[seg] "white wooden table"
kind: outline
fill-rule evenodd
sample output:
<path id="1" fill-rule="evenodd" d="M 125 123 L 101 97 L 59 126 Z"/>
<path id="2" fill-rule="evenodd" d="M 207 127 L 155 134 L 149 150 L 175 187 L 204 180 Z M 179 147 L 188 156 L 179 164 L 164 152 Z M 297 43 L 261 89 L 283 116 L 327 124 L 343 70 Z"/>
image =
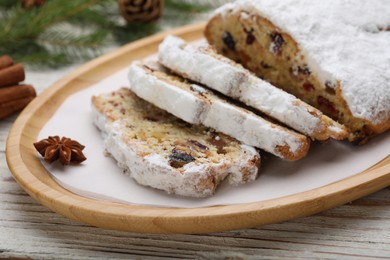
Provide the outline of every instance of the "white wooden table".
<path id="1" fill-rule="evenodd" d="M 282 258 L 361 259 L 390 258 L 390 187 L 381 191 L 346 205 L 312 216 L 281 223 L 250 229 L 199 235 L 162 235 L 129 233 L 100 229 L 72 221 L 53 212 L 36 202 L 16 183 L 7 167 L 5 156 L 5 147 L 7 135 L 16 116 L 0 121 L 0 258 L 12 257 L 42 259 L 127 258 L 158 258 L 237 259 L 260 258 L 267 259 Z M 27 82 L 33 84 L 39 93 L 79 65 L 53 71 L 27 71 Z"/>

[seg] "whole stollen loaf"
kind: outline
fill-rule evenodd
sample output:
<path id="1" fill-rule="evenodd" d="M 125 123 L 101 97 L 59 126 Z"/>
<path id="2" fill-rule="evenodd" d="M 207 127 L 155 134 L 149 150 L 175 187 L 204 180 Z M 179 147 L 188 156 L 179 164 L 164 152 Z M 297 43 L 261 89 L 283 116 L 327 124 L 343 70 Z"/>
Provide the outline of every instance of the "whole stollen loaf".
<path id="1" fill-rule="evenodd" d="M 329 116 L 348 126 L 351 130 L 350 141 L 363 143 L 371 137 L 388 130 L 390 125 L 390 5 L 388 0 L 332 0 L 322 1 L 300 0 L 252 0 L 240 0 L 224 6 L 217 11 L 206 26 L 205 35 L 210 44 L 214 45 L 219 52 L 232 59 L 239 62 L 262 78 L 316 107 Z"/>

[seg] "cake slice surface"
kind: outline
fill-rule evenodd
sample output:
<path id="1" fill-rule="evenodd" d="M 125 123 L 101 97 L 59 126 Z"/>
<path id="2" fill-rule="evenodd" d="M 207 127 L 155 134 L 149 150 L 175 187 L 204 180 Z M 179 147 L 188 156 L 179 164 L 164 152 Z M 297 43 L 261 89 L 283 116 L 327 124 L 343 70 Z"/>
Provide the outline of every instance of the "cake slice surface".
<path id="1" fill-rule="evenodd" d="M 117 91 L 92 97 L 92 111 L 94 122 L 102 133 L 106 150 L 117 162 L 124 172 L 140 184 L 162 190 L 172 194 L 194 197 L 206 197 L 214 194 L 217 186 L 226 178 L 232 186 L 253 181 L 257 178 L 260 165 L 260 155 L 254 148 L 243 144 L 234 139 L 205 127 L 189 124 L 177 118 L 139 98 L 127 88 L 122 88 Z"/>

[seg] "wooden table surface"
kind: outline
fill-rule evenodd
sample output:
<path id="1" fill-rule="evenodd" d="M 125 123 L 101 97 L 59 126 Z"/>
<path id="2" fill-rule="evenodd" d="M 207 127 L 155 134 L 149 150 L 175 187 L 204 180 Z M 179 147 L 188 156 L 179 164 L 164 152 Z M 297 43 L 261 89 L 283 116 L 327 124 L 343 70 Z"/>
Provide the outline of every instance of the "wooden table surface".
<path id="1" fill-rule="evenodd" d="M 0 258 L 14 257 L 23 258 L 46 259 L 123 258 L 138 258 L 159 259 L 163 258 L 218 259 L 269 259 L 290 258 L 301 259 L 305 258 L 338 259 L 390 259 L 390 187 L 376 193 L 348 204 L 308 217 L 251 229 L 196 235 L 161 235 L 129 233 L 100 229 L 70 220 L 49 210 L 32 199 L 15 181 L 7 166 L 5 155 L 6 138 L 16 116 L 0 121 Z M 39 93 L 78 65 L 59 70 L 39 71 L 27 70 L 27 82 L 33 84 Z"/>

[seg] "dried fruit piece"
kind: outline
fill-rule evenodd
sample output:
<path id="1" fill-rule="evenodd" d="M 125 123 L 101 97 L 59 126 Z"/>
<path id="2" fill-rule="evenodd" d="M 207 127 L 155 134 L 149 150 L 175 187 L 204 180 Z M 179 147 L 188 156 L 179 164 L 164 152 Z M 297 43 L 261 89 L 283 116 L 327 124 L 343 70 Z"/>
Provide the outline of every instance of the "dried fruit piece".
<path id="1" fill-rule="evenodd" d="M 209 150 L 209 148 L 205 145 L 204 145 L 201 143 L 195 140 L 189 140 L 188 143 L 191 144 L 189 145 L 193 147 L 194 146 L 200 149 L 201 150 Z"/>
<path id="2" fill-rule="evenodd" d="M 260 64 L 261 66 L 261 67 L 265 69 L 269 69 L 273 67 L 263 61 L 262 60 Z"/>
<path id="3" fill-rule="evenodd" d="M 325 89 L 327 93 L 334 95 L 336 94 L 336 89 L 335 85 L 331 82 L 330 81 L 326 81 L 325 84 L 326 89 Z"/>
<path id="4" fill-rule="evenodd" d="M 218 136 L 214 136 L 216 137 L 212 137 L 207 140 L 210 144 L 214 145 L 217 149 L 217 153 L 220 154 L 226 154 L 226 152 L 224 148 L 228 145 L 225 141 Z"/>
<path id="5" fill-rule="evenodd" d="M 36 149 L 44 158 L 45 162 L 51 163 L 59 159 L 62 165 L 67 165 L 73 163 L 79 164 L 87 159 L 82 152 L 85 147 L 78 142 L 69 138 L 64 137 L 60 138 L 59 136 L 49 136 L 49 137 L 33 144 Z"/>
<path id="6" fill-rule="evenodd" d="M 222 39 L 226 46 L 230 49 L 234 51 L 235 51 L 235 47 L 236 43 L 232 35 L 228 32 L 223 32 L 222 37 Z"/>
<path id="7" fill-rule="evenodd" d="M 244 28 L 244 30 L 247 35 L 246 40 L 246 44 L 249 45 L 253 44 L 253 43 L 256 39 L 253 33 L 254 30 L 253 29 L 249 30 L 249 31 Z"/>
<path id="8" fill-rule="evenodd" d="M 307 81 L 303 84 L 303 88 L 307 91 L 311 91 L 315 89 L 314 85 L 312 84 L 308 81 Z"/>
<path id="9" fill-rule="evenodd" d="M 271 40 L 270 51 L 274 54 L 278 55 L 281 53 L 282 47 L 284 43 L 285 42 L 283 37 L 280 33 L 274 32 L 270 35 L 272 42 Z"/>
<path id="10" fill-rule="evenodd" d="M 169 156 L 169 162 L 172 167 L 176 168 L 180 168 L 184 166 L 184 165 L 193 161 L 196 159 L 189 154 L 185 152 L 179 150 L 173 149 L 171 154 Z"/>
<path id="11" fill-rule="evenodd" d="M 323 109 L 329 113 L 333 114 L 333 115 L 337 113 L 337 111 L 333 103 L 327 99 L 321 96 L 318 96 L 317 101 L 318 105 L 323 108 Z"/>
<path id="12" fill-rule="evenodd" d="M 303 65 L 305 66 L 300 67 L 302 66 L 298 66 L 298 73 L 308 76 L 310 76 L 311 72 L 307 65 Z"/>

